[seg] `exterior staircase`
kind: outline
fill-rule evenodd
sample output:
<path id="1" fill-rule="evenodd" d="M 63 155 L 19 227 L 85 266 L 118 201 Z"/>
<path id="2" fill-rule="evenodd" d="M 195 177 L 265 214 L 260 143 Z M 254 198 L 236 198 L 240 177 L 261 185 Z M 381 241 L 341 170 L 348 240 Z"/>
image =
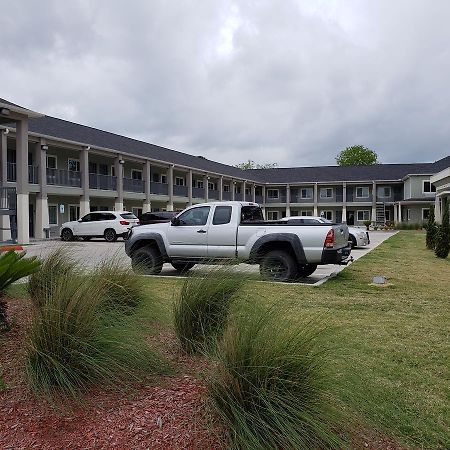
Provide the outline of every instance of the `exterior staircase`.
<path id="1" fill-rule="evenodd" d="M 376 225 L 381 226 L 385 225 L 386 221 L 386 208 L 384 203 L 380 204 L 377 204 L 376 207 Z"/>

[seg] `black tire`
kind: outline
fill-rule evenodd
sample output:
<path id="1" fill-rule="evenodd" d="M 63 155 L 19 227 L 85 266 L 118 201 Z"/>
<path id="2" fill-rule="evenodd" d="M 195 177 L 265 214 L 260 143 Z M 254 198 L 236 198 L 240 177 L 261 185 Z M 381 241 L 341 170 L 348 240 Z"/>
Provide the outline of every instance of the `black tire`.
<path id="1" fill-rule="evenodd" d="M 317 265 L 315 264 L 308 264 L 304 265 L 301 265 L 298 269 L 298 273 L 299 277 L 304 278 L 305 278 L 311 275 L 316 271 L 317 267 Z"/>
<path id="2" fill-rule="evenodd" d="M 349 241 L 351 244 L 351 248 L 355 248 L 357 246 L 357 242 L 355 237 L 354 236 L 350 234 L 349 237 Z"/>
<path id="3" fill-rule="evenodd" d="M 86 236 L 82 237 L 83 242 L 84 241 L 88 241 L 92 239 L 92 237 L 90 236 Z"/>
<path id="4" fill-rule="evenodd" d="M 260 272 L 261 276 L 264 280 L 273 281 L 290 282 L 296 280 L 298 277 L 298 269 L 297 264 L 293 256 L 288 251 L 280 250 L 272 250 L 263 256 L 260 262 Z"/>
<path id="5" fill-rule="evenodd" d="M 61 240 L 66 242 L 71 241 L 75 238 L 74 237 L 73 233 L 70 229 L 66 228 L 64 228 L 61 232 Z"/>
<path id="6" fill-rule="evenodd" d="M 162 269 L 163 264 L 163 260 L 159 251 L 159 250 L 154 247 L 150 246 L 146 246 L 140 248 L 133 253 L 131 259 L 132 267 L 135 272 L 140 274 L 151 275 L 155 275 L 160 273 Z"/>
<path id="7" fill-rule="evenodd" d="M 195 266 L 195 263 L 182 263 L 172 262 L 171 265 L 178 271 L 182 273 L 184 273 L 188 271 Z"/>
<path id="8" fill-rule="evenodd" d="M 106 229 L 104 233 L 104 239 L 108 242 L 115 242 L 117 239 L 118 238 L 116 232 L 112 229 Z"/>

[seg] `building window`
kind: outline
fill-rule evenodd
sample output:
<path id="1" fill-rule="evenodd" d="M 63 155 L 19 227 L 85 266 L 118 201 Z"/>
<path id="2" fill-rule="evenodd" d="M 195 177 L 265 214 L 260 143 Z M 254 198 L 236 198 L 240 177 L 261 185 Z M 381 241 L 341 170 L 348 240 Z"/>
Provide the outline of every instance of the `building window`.
<path id="1" fill-rule="evenodd" d="M 300 195 L 301 199 L 312 199 L 313 194 L 313 190 L 310 188 L 302 188 L 300 191 Z"/>
<path id="2" fill-rule="evenodd" d="M 267 220 L 278 220 L 278 211 L 267 211 Z"/>
<path id="3" fill-rule="evenodd" d="M 131 172 L 131 178 L 135 180 L 142 180 L 142 171 L 137 169 L 132 169 Z"/>
<path id="4" fill-rule="evenodd" d="M 429 217 L 430 211 L 430 209 L 428 208 L 423 208 L 422 211 L 422 219 L 423 221 L 427 221 Z"/>
<path id="5" fill-rule="evenodd" d="M 69 221 L 77 221 L 80 217 L 80 207 L 77 205 L 69 205 Z"/>
<path id="6" fill-rule="evenodd" d="M 161 183 L 163 184 L 167 184 L 167 176 L 165 174 L 161 174 Z"/>
<path id="7" fill-rule="evenodd" d="M 333 211 L 327 210 L 320 212 L 320 216 L 328 220 L 332 221 L 333 219 Z"/>
<path id="8" fill-rule="evenodd" d="M 140 217 L 142 216 L 142 208 L 138 207 L 132 207 L 132 211 L 135 216 L 139 218 Z"/>
<path id="9" fill-rule="evenodd" d="M 370 220 L 370 210 L 358 210 L 357 213 L 357 221 L 361 222 Z"/>
<path id="10" fill-rule="evenodd" d="M 204 188 L 204 185 L 202 180 L 197 180 L 196 183 L 196 187 L 198 188 L 202 188 L 200 189 Z"/>
<path id="11" fill-rule="evenodd" d="M 320 188 L 320 198 L 332 198 L 333 196 L 333 188 Z"/>
<path id="12" fill-rule="evenodd" d="M 152 176 L 152 181 L 156 183 L 160 183 L 161 182 L 160 179 L 161 181 L 160 174 L 158 173 L 153 173 Z"/>
<path id="13" fill-rule="evenodd" d="M 230 192 L 230 185 L 223 185 L 224 192 Z"/>
<path id="14" fill-rule="evenodd" d="M 278 199 L 279 197 L 279 190 L 277 189 L 268 189 L 267 192 L 267 197 L 270 199 Z M 277 219 L 272 219 L 275 220 Z"/>
<path id="15" fill-rule="evenodd" d="M 365 187 L 356 187 L 356 198 L 369 198 L 369 189 L 366 185 Z"/>
<path id="16" fill-rule="evenodd" d="M 303 217 L 307 216 L 311 216 L 313 215 L 313 211 L 309 210 L 303 210 L 300 212 L 300 216 L 304 216 Z"/>
<path id="17" fill-rule="evenodd" d="M 213 225 L 222 225 L 230 223 L 231 219 L 232 211 L 232 207 L 230 206 L 217 206 L 215 209 L 213 219 Z"/>
<path id="18" fill-rule="evenodd" d="M 108 168 L 107 164 L 99 164 L 98 173 L 101 175 L 108 176 Z"/>
<path id="19" fill-rule="evenodd" d="M 436 191 L 436 187 L 429 181 L 423 181 L 423 193 L 435 193 Z"/>
<path id="20" fill-rule="evenodd" d="M 378 197 L 381 198 L 387 198 L 391 197 L 392 194 L 391 187 L 382 187 L 378 188 Z"/>
<path id="21" fill-rule="evenodd" d="M 185 184 L 185 179 L 182 177 L 175 177 L 175 185 L 178 186 L 184 186 Z"/>
<path id="22" fill-rule="evenodd" d="M 50 205 L 48 206 L 49 218 L 49 224 L 52 225 L 58 225 L 58 206 L 56 205 Z"/>
<path id="23" fill-rule="evenodd" d="M 295 217 L 299 215 L 299 214 L 298 210 L 291 210 L 290 215 L 291 217 Z"/>
<path id="24" fill-rule="evenodd" d="M 217 187 L 215 183 L 213 182 L 208 182 L 208 189 L 211 190 L 217 190 Z"/>
<path id="25" fill-rule="evenodd" d="M 80 164 L 79 160 L 70 158 L 68 160 L 68 170 L 70 171 L 79 172 L 80 170 Z"/>
<path id="26" fill-rule="evenodd" d="M 245 194 L 246 196 L 250 196 L 251 194 L 251 189 L 249 188 L 245 188 Z"/>
<path id="27" fill-rule="evenodd" d="M 115 165 L 111 165 L 111 176 L 115 176 Z"/>
<path id="28" fill-rule="evenodd" d="M 52 169 L 56 169 L 57 167 L 57 157 L 53 155 L 47 155 L 47 168 Z"/>

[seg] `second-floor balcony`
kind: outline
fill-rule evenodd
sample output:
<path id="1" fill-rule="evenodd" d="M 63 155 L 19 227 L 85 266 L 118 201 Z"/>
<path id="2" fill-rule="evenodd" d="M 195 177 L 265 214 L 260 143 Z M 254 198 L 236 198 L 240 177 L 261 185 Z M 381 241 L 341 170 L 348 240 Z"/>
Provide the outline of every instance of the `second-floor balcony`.
<path id="1" fill-rule="evenodd" d="M 286 196 L 285 194 L 281 194 L 276 197 L 267 197 L 266 195 L 266 203 L 286 203 Z"/>
<path id="2" fill-rule="evenodd" d="M 223 194 L 223 200 L 231 200 L 231 192 L 229 191 L 224 191 Z"/>
<path id="3" fill-rule="evenodd" d="M 103 175 L 94 173 L 89 173 L 89 189 L 110 190 L 117 190 L 117 179 L 115 176 Z"/>
<path id="4" fill-rule="evenodd" d="M 150 189 L 150 190 L 152 194 L 163 195 L 168 195 L 168 184 L 156 182 L 151 182 Z"/>
<path id="5" fill-rule="evenodd" d="M 208 192 L 208 198 L 210 199 L 214 199 L 218 200 L 220 192 L 217 190 L 213 190 L 209 189 Z"/>
<path id="6" fill-rule="evenodd" d="M 193 187 L 192 190 L 192 194 L 194 198 L 204 198 L 205 196 L 205 192 L 204 188 Z"/>
<path id="7" fill-rule="evenodd" d="M 264 200 L 263 201 L 263 196 L 261 195 L 256 195 L 255 198 L 255 202 L 259 204 L 262 204 Z"/>
<path id="8" fill-rule="evenodd" d="M 137 179 L 124 178 L 123 181 L 123 187 L 124 191 L 129 192 L 143 193 L 144 191 L 144 187 L 145 185 L 143 180 Z"/>
<path id="9" fill-rule="evenodd" d="M 56 169 L 47 168 L 47 184 L 50 185 L 64 186 L 73 187 L 81 187 L 81 176 L 80 172 Z"/>
<path id="10" fill-rule="evenodd" d="M 17 180 L 17 170 L 16 163 L 7 163 L 7 181 L 10 182 L 16 182 Z M 38 184 L 38 167 L 36 166 L 29 165 L 28 168 L 28 182 L 32 184 Z"/>
<path id="11" fill-rule="evenodd" d="M 173 189 L 173 193 L 175 196 L 182 197 L 187 197 L 188 195 L 188 190 L 187 186 L 179 185 L 174 185 Z"/>

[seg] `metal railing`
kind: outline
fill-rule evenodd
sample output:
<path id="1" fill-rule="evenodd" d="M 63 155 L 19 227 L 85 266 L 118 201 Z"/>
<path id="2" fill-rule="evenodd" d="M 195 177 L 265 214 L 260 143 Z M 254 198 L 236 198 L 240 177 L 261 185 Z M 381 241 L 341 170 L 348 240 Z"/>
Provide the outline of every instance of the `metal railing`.
<path id="1" fill-rule="evenodd" d="M 10 182 L 16 182 L 17 180 L 17 164 L 15 163 L 7 163 L 7 181 Z M 32 184 L 38 184 L 38 167 L 36 166 L 29 165 L 28 168 L 28 182 Z"/>
<path id="2" fill-rule="evenodd" d="M 266 196 L 266 203 L 286 203 L 286 196 L 285 194 L 281 194 L 276 198 L 271 198 Z"/>
<path id="3" fill-rule="evenodd" d="M 193 187 L 192 190 L 192 194 L 194 198 L 204 198 L 205 196 L 205 192 L 204 188 Z"/>
<path id="4" fill-rule="evenodd" d="M 262 204 L 264 200 L 263 201 L 263 196 L 261 195 L 256 195 L 255 198 L 255 202 L 259 204 Z"/>
<path id="5" fill-rule="evenodd" d="M 110 190 L 117 190 L 117 177 L 113 176 L 90 173 L 89 176 L 89 189 Z"/>
<path id="6" fill-rule="evenodd" d="M 56 169 L 47 168 L 47 184 L 50 185 L 64 186 L 73 187 L 81 187 L 81 176 L 80 172 Z"/>
<path id="7" fill-rule="evenodd" d="M 123 178 L 123 187 L 124 191 L 130 192 L 143 193 L 144 191 L 144 182 L 143 180 L 135 179 Z"/>
<path id="8" fill-rule="evenodd" d="M 168 184 L 153 182 L 152 181 L 150 187 L 152 195 L 153 194 L 166 195 L 168 195 Z"/>
<path id="9" fill-rule="evenodd" d="M 224 190 L 223 195 L 223 200 L 231 200 L 231 192 L 227 191 L 226 193 Z"/>
<path id="10" fill-rule="evenodd" d="M 219 191 L 217 190 L 213 190 L 209 189 L 208 192 L 208 198 L 213 199 L 219 199 Z"/>
<path id="11" fill-rule="evenodd" d="M 188 190 L 187 186 L 178 185 L 174 185 L 173 190 L 174 195 L 176 196 L 183 197 L 187 197 L 188 195 Z"/>
<path id="12" fill-rule="evenodd" d="M 0 209 L 3 210 L 8 210 L 12 211 L 16 210 L 17 205 L 16 188 L 12 187 L 1 187 L 0 190 Z"/>

